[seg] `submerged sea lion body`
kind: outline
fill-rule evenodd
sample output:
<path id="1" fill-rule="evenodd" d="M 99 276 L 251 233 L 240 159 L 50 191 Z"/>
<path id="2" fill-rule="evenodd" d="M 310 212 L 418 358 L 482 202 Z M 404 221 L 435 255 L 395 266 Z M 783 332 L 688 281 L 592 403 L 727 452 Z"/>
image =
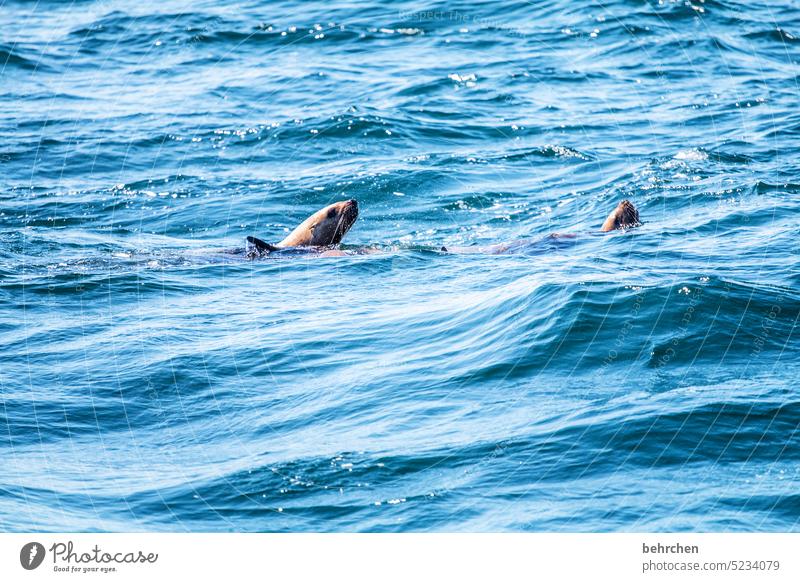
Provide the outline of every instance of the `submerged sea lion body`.
<path id="1" fill-rule="evenodd" d="M 510 242 L 484 246 L 456 247 L 440 247 L 442 252 L 457 254 L 525 254 L 557 249 L 570 244 L 571 240 L 577 238 L 576 234 L 553 233 L 541 239 L 523 239 Z M 622 230 L 640 225 L 639 212 L 629 200 L 622 200 L 608 216 L 601 227 L 600 232 L 607 232 L 615 230 Z"/>
<path id="2" fill-rule="evenodd" d="M 578 236 L 574 234 L 553 233 L 541 238 L 521 239 L 508 242 L 482 246 L 477 245 L 464 247 L 442 246 L 439 250 L 446 253 L 455 254 L 504 255 L 509 254 L 536 254 L 547 251 L 558 250 L 566 246 L 570 246 Z"/>
<path id="3" fill-rule="evenodd" d="M 312 250 L 319 250 L 339 244 L 344 236 L 355 222 L 358 216 L 358 205 L 356 200 L 353 199 L 332 204 L 321 209 L 310 216 L 293 230 L 290 234 L 277 244 L 270 244 L 251 236 L 247 237 L 249 255 L 260 256 L 285 249 L 298 248 L 308 248 Z M 334 249 L 320 253 L 324 255 Z"/>

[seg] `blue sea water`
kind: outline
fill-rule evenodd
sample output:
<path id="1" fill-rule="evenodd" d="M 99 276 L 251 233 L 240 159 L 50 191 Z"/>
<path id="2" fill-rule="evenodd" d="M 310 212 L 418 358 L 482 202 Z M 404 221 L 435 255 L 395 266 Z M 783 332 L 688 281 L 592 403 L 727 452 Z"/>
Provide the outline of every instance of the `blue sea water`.
<path id="1" fill-rule="evenodd" d="M 800 9 L 794 1 L 685 0 L 378 2 L 4 1 L 0 13 L 0 531 L 792 531 L 800 529 L 800 408 L 798 320 L 800 316 Z M 276 242 L 314 210 L 350 197 L 362 211 L 343 248 L 380 251 L 337 258 L 248 258 L 223 250 L 242 248 L 247 234 Z M 606 214 L 624 197 L 638 206 L 644 225 L 626 232 L 597 233 Z M 520 252 L 502 255 L 441 253 L 440 246 L 484 245 L 522 239 L 535 241 Z M 547 239 L 554 232 L 578 234 L 574 239 Z"/>

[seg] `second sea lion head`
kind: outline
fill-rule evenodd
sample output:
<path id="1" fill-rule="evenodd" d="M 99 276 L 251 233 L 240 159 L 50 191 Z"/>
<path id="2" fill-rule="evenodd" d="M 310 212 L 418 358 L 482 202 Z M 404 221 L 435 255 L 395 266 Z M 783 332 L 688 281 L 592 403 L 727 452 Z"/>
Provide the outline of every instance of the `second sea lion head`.
<path id="1" fill-rule="evenodd" d="M 613 230 L 635 227 L 640 225 L 639 212 L 631 202 L 627 200 L 622 200 L 617 206 L 609 215 L 600 230 L 606 232 Z"/>

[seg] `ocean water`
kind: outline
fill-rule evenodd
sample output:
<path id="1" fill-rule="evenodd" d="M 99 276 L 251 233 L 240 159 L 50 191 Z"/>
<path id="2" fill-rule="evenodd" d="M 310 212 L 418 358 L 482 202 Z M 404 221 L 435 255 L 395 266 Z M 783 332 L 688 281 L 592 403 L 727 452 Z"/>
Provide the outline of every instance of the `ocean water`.
<path id="1" fill-rule="evenodd" d="M 794 1 L 679 0 L 400 2 L 4 1 L 0 13 L 0 531 L 794 531 L 800 529 L 800 407 L 798 321 L 800 314 L 800 10 Z M 348 197 L 357 199 L 362 213 L 343 243 L 350 256 L 248 259 L 237 252 L 249 234 L 275 243 L 315 209 Z M 625 232 L 597 233 L 607 213 L 624 197 L 639 207 L 643 225 Z M 441 253 L 440 246 L 485 245 L 527 239 L 519 252 L 498 255 Z"/>

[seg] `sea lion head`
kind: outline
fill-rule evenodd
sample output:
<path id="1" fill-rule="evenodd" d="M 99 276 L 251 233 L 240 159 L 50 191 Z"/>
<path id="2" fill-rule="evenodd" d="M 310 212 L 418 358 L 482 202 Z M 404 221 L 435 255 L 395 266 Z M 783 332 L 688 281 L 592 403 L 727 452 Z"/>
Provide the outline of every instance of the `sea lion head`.
<path id="1" fill-rule="evenodd" d="M 639 215 L 638 211 L 632 203 L 626 199 L 621 201 L 613 211 L 608 216 L 606 220 L 601 227 L 601 231 L 606 232 L 613 230 L 635 227 L 640 225 Z"/>
<path id="2" fill-rule="evenodd" d="M 358 216 L 358 205 L 356 199 L 352 199 L 332 204 L 321 209 L 310 216 L 302 223 L 288 236 L 276 246 L 280 247 L 307 246 L 329 246 L 338 244 L 354 223 Z"/>

